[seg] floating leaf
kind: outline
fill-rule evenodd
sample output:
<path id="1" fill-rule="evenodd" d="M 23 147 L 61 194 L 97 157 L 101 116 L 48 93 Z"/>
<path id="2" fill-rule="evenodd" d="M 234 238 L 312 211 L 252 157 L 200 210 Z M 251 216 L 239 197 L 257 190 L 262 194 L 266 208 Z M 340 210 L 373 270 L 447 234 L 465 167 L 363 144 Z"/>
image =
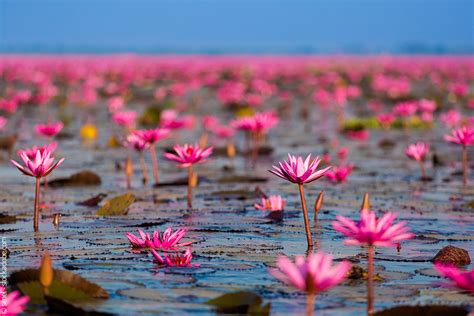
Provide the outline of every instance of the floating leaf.
<path id="1" fill-rule="evenodd" d="M 102 316 L 113 315 L 109 313 L 91 311 L 85 310 L 83 306 L 76 306 L 75 302 L 70 302 L 46 295 L 45 299 L 51 312 L 64 315 L 68 314 L 73 315 L 79 315 L 98 316 Z"/>
<path id="2" fill-rule="evenodd" d="M 107 195 L 108 194 L 100 193 L 99 194 L 93 197 L 88 199 L 81 202 L 76 203 L 77 205 L 93 207 L 93 206 L 97 206 Z"/>
<path id="3" fill-rule="evenodd" d="M 238 292 L 225 294 L 218 297 L 214 299 L 208 301 L 204 304 L 215 306 L 218 312 L 222 313 L 231 314 L 238 314 L 261 315 L 269 315 L 271 305 L 269 304 L 262 306 L 261 305 L 263 301 L 261 297 L 253 292 L 243 291 Z"/>
<path id="4" fill-rule="evenodd" d="M 15 223 L 16 221 L 16 216 L 12 216 L 4 214 L 0 214 L 0 224 L 6 224 Z"/>
<path id="5" fill-rule="evenodd" d="M 129 206 L 135 201 L 135 197 L 132 193 L 128 193 L 118 196 L 106 201 L 102 207 L 97 211 L 97 215 L 102 216 L 106 216 L 123 215 L 127 213 Z"/>
<path id="6" fill-rule="evenodd" d="M 53 180 L 48 182 L 48 185 L 51 187 L 78 186 L 82 186 L 101 185 L 101 178 L 97 174 L 89 170 L 85 170 L 74 174 L 67 178 L 62 178 Z"/>
<path id="7" fill-rule="evenodd" d="M 48 295 L 62 300 L 73 301 L 81 301 L 93 298 L 100 298 L 104 299 L 108 298 L 108 293 L 98 285 L 90 282 L 87 280 L 67 270 L 60 270 L 54 269 L 54 277 L 52 282 L 48 289 Z M 27 269 L 12 273 L 9 278 L 9 282 L 17 287 L 24 295 L 28 295 L 33 303 L 42 304 L 46 303 L 43 292 L 43 288 L 39 281 L 40 275 L 40 271 L 37 269 Z"/>
<path id="8" fill-rule="evenodd" d="M 12 152 L 17 140 L 17 136 L 16 134 L 14 135 L 6 136 L 4 137 L 0 137 L 0 150 L 9 151 L 7 152 Z"/>
<path id="9" fill-rule="evenodd" d="M 467 316 L 468 312 L 466 308 L 454 306 L 432 305 L 427 305 L 425 306 L 398 306 L 375 313 L 375 316 L 397 316 L 401 315 L 408 316 L 443 316 L 447 315 L 454 316 Z"/>

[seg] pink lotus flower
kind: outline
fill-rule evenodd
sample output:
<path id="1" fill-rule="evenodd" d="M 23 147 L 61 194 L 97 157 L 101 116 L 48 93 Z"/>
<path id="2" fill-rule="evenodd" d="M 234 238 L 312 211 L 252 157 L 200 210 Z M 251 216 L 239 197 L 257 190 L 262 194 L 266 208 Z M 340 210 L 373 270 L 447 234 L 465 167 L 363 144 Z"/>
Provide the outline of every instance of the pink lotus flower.
<path id="1" fill-rule="evenodd" d="M 137 115 L 138 114 L 134 111 L 124 111 L 120 112 L 117 112 L 113 114 L 112 119 L 116 124 L 126 127 L 130 127 L 134 125 Z"/>
<path id="2" fill-rule="evenodd" d="M 35 159 L 36 155 L 37 150 L 38 151 L 42 154 L 46 151 L 48 151 L 51 153 L 53 153 L 57 147 L 58 142 L 53 142 L 49 144 L 41 147 L 35 146 L 34 146 L 31 148 L 29 148 L 21 150 L 18 151 L 18 155 L 20 156 L 22 152 L 26 154 L 29 159 L 31 160 Z"/>
<path id="3" fill-rule="evenodd" d="M 20 164 L 13 160 L 10 162 L 19 169 L 24 175 L 30 176 L 36 178 L 35 194 L 34 215 L 34 230 L 37 231 L 39 226 L 39 201 L 40 183 L 40 179 L 48 175 L 64 161 L 64 157 L 54 164 L 53 165 L 54 159 L 51 152 L 47 149 L 42 150 L 38 149 L 36 152 L 35 157 L 30 159 L 24 151 L 20 151 L 20 156 L 23 161 L 25 166 L 20 165 Z"/>
<path id="4" fill-rule="evenodd" d="M 452 109 L 440 115 L 440 119 L 446 127 L 451 128 L 455 127 L 459 125 L 462 119 L 461 113 L 456 110 Z"/>
<path id="5" fill-rule="evenodd" d="M 340 215 L 335 216 L 337 220 L 332 223 L 335 230 L 340 232 L 350 239 L 345 240 L 345 245 L 358 245 L 365 244 L 369 246 L 389 247 L 394 246 L 400 241 L 410 239 L 414 237 L 414 234 L 409 233 L 409 228 L 405 226 L 405 222 L 400 222 L 392 226 L 393 221 L 396 219 L 396 215 L 390 212 L 387 213 L 381 218 L 377 220 L 375 212 L 367 210 L 362 210 L 360 216 L 360 221 L 357 223 L 347 218 Z"/>
<path id="6" fill-rule="evenodd" d="M 211 131 L 215 126 L 219 124 L 219 122 L 218 118 L 212 115 L 207 115 L 202 118 L 202 122 L 204 129 Z"/>
<path id="7" fill-rule="evenodd" d="M 339 166 L 335 166 L 330 170 L 327 171 L 325 175 L 330 181 L 342 183 L 343 182 L 345 182 L 348 176 L 352 171 L 354 167 L 353 164 L 348 164 L 350 165 L 345 166 L 342 164 Z"/>
<path id="8" fill-rule="evenodd" d="M 453 281 L 453 284 L 445 284 L 449 287 L 455 286 L 462 290 L 465 290 L 473 294 L 474 294 L 474 268 L 469 271 L 462 271 L 457 267 L 453 265 L 447 265 L 439 263 L 435 263 L 434 267 L 441 275 Z"/>
<path id="9" fill-rule="evenodd" d="M 346 131 L 345 135 L 350 139 L 362 141 L 364 141 L 368 139 L 370 135 L 369 136 L 369 131 L 365 129 L 361 129 L 363 130 L 352 130 Z"/>
<path id="10" fill-rule="evenodd" d="M 190 209 L 192 206 L 192 189 L 193 185 L 192 182 L 194 174 L 192 169 L 192 165 L 204 162 L 206 158 L 212 155 L 213 147 L 205 148 L 207 149 L 201 148 L 196 144 L 194 146 L 186 144 L 183 147 L 177 144 L 173 148 L 176 154 L 170 153 L 165 153 L 165 157 L 170 160 L 178 162 L 180 168 L 188 168 L 188 181 L 187 204 Z"/>
<path id="11" fill-rule="evenodd" d="M 8 122 L 7 118 L 6 118 L 2 116 L 0 116 L 0 132 L 3 131 L 6 126 Z"/>
<path id="12" fill-rule="evenodd" d="M 163 259 L 156 251 L 152 249 L 151 251 L 154 258 L 154 262 L 159 264 L 160 266 L 173 267 L 199 267 L 199 264 L 192 264 L 191 262 L 193 257 L 192 255 L 191 248 L 188 247 L 184 254 L 165 254 Z"/>
<path id="13" fill-rule="evenodd" d="M 160 122 L 160 126 L 163 128 L 172 129 L 191 128 L 194 124 L 195 120 L 194 116 L 190 115 L 186 115 L 181 117 L 178 116 L 178 112 L 174 110 L 165 110 L 161 113 Z"/>
<path id="14" fill-rule="evenodd" d="M 283 210 L 285 206 L 286 200 L 284 199 L 279 195 L 273 195 L 266 198 L 262 198 L 262 203 L 260 204 L 254 204 L 254 207 L 259 210 L 277 211 L 281 211 Z"/>
<path id="15" fill-rule="evenodd" d="M 186 229 L 178 229 L 173 234 L 172 227 L 168 227 L 162 235 L 159 231 L 154 231 L 152 236 L 148 233 L 145 234 L 142 230 L 138 229 L 139 237 L 129 232 L 126 235 L 133 247 L 140 248 L 147 248 L 167 250 L 177 250 L 183 247 L 188 246 L 192 244 L 192 242 L 180 243 L 181 239 L 186 235 L 187 231 Z"/>
<path id="16" fill-rule="evenodd" d="M 403 101 L 405 102 L 400 102 L 398 103 L 394 106 L 393 111 L 397 116 L 402 117 L 404 118 L 409 117 L 415 114 L 417 109 L 417 102 L 415 101 Z"/>
<path id="17" fill-rule="evenodd" d="M 149 143 L 147 142 L 143 139 L 135 134 L 130 134 L 132 135 L 128 135 L 124 144 L 125 147 L 131 148 L 137 151 L 141 151 L 140 152 L 149 147 Z"/>
<path id="18" fill-rule="evenodd" d="M 347 147 L 341 147 L 337 153 L 338 158 L 341 160 L 345 160 L 345 158 L 346 158 L 349 151 Z"/>
<path id="19" fill-rule="evenodd" d="M 314 254 L 310 254 L 306 259 L 304 256 L 296 256 L 294 264 L 288 257 L 280 256 L 277 260 L 277 265 L 278 269 L 269 269 L 270 274 L 279 280 L 300 290 L 307 293 L 306 315 L 313 315 L 314 309 L 314 301 L 317 294 L 330 289 L 336 286 L 346 278 L 351 266 L 347 260 L 333 266 L 333 259 L 331 255 L 320 252 Z"/>
<path id="20" fill-rule="evenodd" d="M 114 113 L 122 109 L 123 108 L 125 103 L 123 97 L 119 96 L 114 96 L 116 97 L 111 97 L 108 101 L 108 108 L 111 113 Z"/>
<path id="21" fill-rule="evenodd" d="M 387 129 L 390 127 L 395 120 L 395 115 L 391 113 L 381 113 L 376 116 L 376 118 L 379 124 L 383 127 Z"/>
<path id="22" fill-rule="evenodd" d="M 427 153 L 428 155 L 429 149 L 429 145 L 423 142 L 417 142 L 417 143 L 409 145 L 406 150 L 405 153 L 408 157 L 419 162 L 423 161 L 424 158 Z"/>
<path id="23" fill-rule="evenodd" d="M 157 129 L 142 130 L 138 130 L 133 132 L 133 134 L 140 138 L 145 142 L 151 145 L 154 144 L 159 141 L 166 138 L 170 135 L 170 130 L 161 128 L 155 128 Z"/>
<path id="24" fill-rule="evenodd" d="M 21 296 L 20 291 L 13 291 L 7 295 L 5 286 L 0 286 L 0 297 L 3 301 L 0 307 L 0 314 L 7 316 L 14 316 L 23 313 L 25 309 L 25 306 L 29 300 L 29 296 Z"/>
<path id="25" fill-rule="evenodd" d="M 360 213 L 361 220 L 357 223 L 340 215 L 336 216 L 337 221 L 333 221 L 333 226 L 335 230 L 340 232 L 349 238 L 343 242 L 347 245 L 367 245 L 368 259 L 367 264 L 368 268 L 367 285 L 367 315 L 373 315 L 373 275 L 374 257 L 375 251 L 374 246 L 386 247 L 395 246 L 401 241 L 413 238 L 414 234 L 409 233 L 409 229 L 405 226 L 405 222 L 400 222 L 392 226 L 392 224 L 396 217 L 393 213 L 389 212 L 384 215 L 380 220 L 376 218 L 375 212 L 371 211 L 364 207 Z"/>
<path id="26" fill-rule="evenodd" d="M 308 155 L 304 161 L 302 157 L 298 156 L 298 157 L 288 154 L 288 161 L 279 162 L 279 167 L 275 166 L 276 165 L 272 166 L 273 170 L 268 171 L 272 173 L 283 179 L 287 180 L 293 183 L 301 184 L 305 183 L 309 183 L 318 179 L 322 177 L 331 167 L 327 167 L 318 171 L 317 169 L 321 160 L 317 157 L 311 160 L 311 154 Z"/>
<path id="27" fill-rule="evenodd" d="M 464 146 L 469 146 L 474 145 L 474 129 L 470 127 L 462 127 L 451 131 L 451 135 L 445 135 L 444 138 L 446 141 L 458 144 Z"/>
<path id="28" fill-rule="evenodd" d="M 234 136 L 235 134 L 235 130 L 233 127 L 229 126 L 222 125 L 218 125 L 214 127 L 213 126 L 212 131 L 217 137 L 222 138 L 230 138 Z"/>
<path id="29" fill-rule="evenodd" d="M 23 161 L 25 166 L 20 165 L 19 163 L 14 160 L 11 160 L 11 163 L 15 166 L 25 175 L 38 178 L 47 176 L 64 161 L 64 158 L 60 159 L 60 160 L 53 164 L 54 158 L 51 152 L 46 149 L 42 150 L 38 149 L 36 152 L 34 159 L 30 159 L 26 153 L 20 150 L 20 157 Z"/>
<path id="30" fill-rule="evenodd" d="M 288 257 L 280 256 L 277 260 L 278 269 L 270 269 L 269 272 L 279 280 L 309 294 L 316 294 L 330 289 L 336 286 L 346 278 L 351 266 L 349 262 L 344 261 L 333 266 L 333 256 L 322 252 L 317 252 L 319 253 L 311 254 L 306 258 L 303 256 L 296 256 L 294 264 Z"/>
<path id="31" fill-rule="evenodd" d="M 159 182 L 158 161 L 155 148 L 155 143 L 169 136 L 170 132 L 168 129 L 156 128 L 157 129 L 145 130 L 139 130 L 132 133 L 144 142 L 149 149 L 152 163 L 152 167 L 155 184 L 158 184 Z"/>
<path id="32" fill-rule="evenodd" d="M 305 160 L 300 156 L 296 157 L 288 153 L 289 161 L 279 162 L 280 167 L 272 166 L 273 170 L 268 171 L 281 178 L 297 184 L 299 190 L 304 219 L 308 248 L 312 248 L 313 244 L 309 223 L 308 214 L 304 192 L 303 184 L 312 182 L 322 177 L 331 167 L 320 170 L 316 170 L 321 160 L 317 157 L 311 161 L 311 154 L 309 154 Z"/>
<path id="33" fill-rule="evenodd" d="M 211 147 L 205 149 L 200 147 L 196 144 L 192 145 L 185 144 L 183 147 L 177 144 L 173 148 L 176 154 L 170 153 L 165 153 L 165 157 L 170 160 L 180 163 L 180 167 L 185 168 L 190 166 L 194 164 L 201 163 L 212 154 L 213 148 Z"/>
<path id="34" fill-rule="evenodd" d="M 42 135 L 48 137 L 53 137 L 59 133 L 62 129 L 64 126 L 62 122 L 55 122 L 57 123 L 43 124 L 39 124 L 35 126 L 35 130 L 37 134 Z"/>
<path id="35" fill-rule="evenodd" d="M 418 108 L 423 112 L 434 112 L 436 109 L 436 102 L 431 100 L 426 99 L 422 99 L 418 101 Z"/>
<path id="36" fill-rule="evenodd" d="M 426 174 L 423 162 L 425 155 L 428 154 L 429 150 L 429 145 L 426 145 L 428 144 L 421 142 L 417 142 L 419 143 L 412 144 L 408 146 L 405 152 L 408 157 L 418 162 L 420 166 L 422 178 L 426 178 Z"/>
<path id="37" fill-rule="evenodd" d="M 470 127 L 465 126 L 451 131 L 451 135 L 445 135 L 444 138 L 446 141 L 461 145 L 462 147 L 462 153 L 463 175 L 463 185 L 467 186 L 468 160 L 467 146 L 471 146 L 474 145 L 474 129 Z"/>

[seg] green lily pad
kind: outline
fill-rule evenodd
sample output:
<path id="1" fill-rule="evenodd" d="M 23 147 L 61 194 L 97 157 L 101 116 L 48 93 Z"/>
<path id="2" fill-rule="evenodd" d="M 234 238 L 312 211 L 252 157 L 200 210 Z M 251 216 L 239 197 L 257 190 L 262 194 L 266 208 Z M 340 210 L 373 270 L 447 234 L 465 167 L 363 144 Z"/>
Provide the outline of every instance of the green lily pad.
<path id="1" fill-rule="evenodd" d="M 134 204 L 135 198 L 134 194 L 127 193 L 122 195 L 118 196 L 106 201 L 102 207 L 97 211 L 97 215 L 102 216 L 111 216 L 124 215 L 127 213 L 128 209 L 133 202 Z"/>
<path id="2" fill-rule="evenodd" d="M 214 299 L 208 301 L 204 304 L 215 306 L 217 311 L 220 313 L 231 314 L 238 314 L 261 315 L 270 315 L 271 304 L 269 303 L 262 306 L 263 299 L 259 295 L 252 292 L 244 291 L 240 291 L 238 292 L 225 294 L 218 297 Z"/>
<path id="3" fill-rule="evenodd" d="M 91 282 L 69 271 L 63 270 L 54 270 L 54 276 L 52 284 L 48 289 L 48 295 L 55 298 L 71 302 L 83 301 L 95 298 L 100 298 L 104 299 L 108 298 L 108 293 L 98 285 Z M 46 302 L 42 286 L 39 282 L 39 269 L 27 269 L 12 273 L 9 278 L 9 282 L 19 289 L 24 294 L 29 296 L 32 303 L 41 304 L 45 304 Z"/>

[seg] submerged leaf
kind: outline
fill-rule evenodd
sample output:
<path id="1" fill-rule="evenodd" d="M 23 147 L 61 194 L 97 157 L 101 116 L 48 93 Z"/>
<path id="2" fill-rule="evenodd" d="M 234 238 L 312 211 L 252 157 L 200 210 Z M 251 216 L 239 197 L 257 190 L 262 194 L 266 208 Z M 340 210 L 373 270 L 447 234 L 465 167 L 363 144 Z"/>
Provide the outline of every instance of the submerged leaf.
<path id="1" fill-rule="evenodd" d="M 443 316 L 447 315 L 454 316 L 467 316 L 468 312 L 465 308 L 456 306 L 432 305 L 427 305 L 425 306 L 398 306 L 375 313 L 376 316 L 397 316 L 401 315 L 408 316 Z"/>
<path id="2" fill-rule="evenodd" d="M 83 278 L 78 275 L 66 270 L 59 270 L 55 269 L 53 281 L 48 288 L 48 295 L 62 300 L 73 301 L 81 301 L 96 298 L 100 298 L 104 299 L 108 298 L 108 294 L 102 287 Z M 36 269 L 27 269 L 15 272 L 10 275 L 9 280 L 10 283 L 18 288 L 23 294 L 28 295 L 33 303 L 44 304 L 45 300 L 42 286 L 39 281 L 40 277 L 40 270 Z"/>
<path id="3" fill-rule="evenodd" d="M 101 185 L 101 178 L 97 174 L 89 170 L 85 170 L 74 174 L 67 178 L 54 179 L 54 180 L 48 182 L 48 186 L 52 187 L 79 186 Z"/>
<path id="4" fill-rule="evenodd" d="M 259 295 L 252 292 L 244 291 L 240 291 L 238 292 L 225 294 L 218 297 L 214 299 L 208 301 L 204 304 L 215 306 L 218 312 L 228 314 L 238 314 L 261 315 L 269 315 L 271 305 L 267 304 L 263 306 L 261 305 L 263 301 Z"/>
<path id="5" fill-rule="evenodd" d="M 97 215 L 102 216 L 106 216 L 123 215 L 127 213 L 129 206 L 135 201 L 135 197 L 132 193 L 128 193 L 118 196 L 106 201 L 102 207 L 97 211 Z"/>

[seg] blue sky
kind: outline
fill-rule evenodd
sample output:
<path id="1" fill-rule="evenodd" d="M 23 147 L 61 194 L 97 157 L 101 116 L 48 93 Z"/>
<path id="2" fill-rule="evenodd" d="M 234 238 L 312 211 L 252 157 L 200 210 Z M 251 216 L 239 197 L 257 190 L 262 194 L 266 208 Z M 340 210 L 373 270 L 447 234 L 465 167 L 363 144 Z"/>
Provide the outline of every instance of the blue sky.
<path id="1" fill-rule="evenodd" d="M 139 52 L 190 52 L 280 53 L 332 53 L 429 52 L 474 52 L 474 0 L 252 0 L 90 0 L 0 0 L 0 51 L 86 52 L 132 51 Z"/>

